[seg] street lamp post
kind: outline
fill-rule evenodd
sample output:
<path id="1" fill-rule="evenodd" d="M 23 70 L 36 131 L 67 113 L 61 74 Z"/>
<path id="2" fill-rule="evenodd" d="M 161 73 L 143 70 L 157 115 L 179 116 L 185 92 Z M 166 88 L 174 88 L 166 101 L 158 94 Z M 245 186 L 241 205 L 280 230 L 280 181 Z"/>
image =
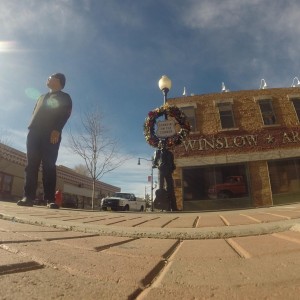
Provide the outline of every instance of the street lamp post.
<path id="1" fill-rule="evenodd" d="M 174 124 L 168 125 L 168 116 L 167 109 L 165 109 L 164 117 L 166 126 L 170 126 L 170 133 L 162 135 L 161 143 L 160 149 L 156 151 L 155 157 L 155 161 L 160 161 L 162 167 L 158 167 L 159 173 L 159 192 L 156 196 L 156 200 L 159 203 L 165 203 L 168 201 L 169 210 L 177 210 L 176 198 L 174 191 L 174 185 L 173 181 L 172 174 L 174 170 L 174 158 L 172 153 L 168 149 L 167 141 L 170 136 L 174 135 Z M 163 93 L 164 99 L 164 107 L 167 103 L 167 95 L 171 88 L 172 84 L 171 80 L 164 74 L 159 81 L 158 85 L 160 89 Z M 165 181 L 166 185 L 166 195 L 163 188 L 163 187 Z"/>
<path id="2" fill-rule="evenodd" d="M 151 165 L 151 210 L 153 213 L 154 208 L 153 197 L 153 188 L 154 190 L 153 184 L 153 158 L 150 160 L 151 159 L 142 158 L 138 158 L 138 165 L 142 164 L 140 162 L 140 160 L 152 161 L 150 162 L 152 162 Z"/>
<path id="3" fill-rule="evenodd" d="M 164 97 L 164 104 L 166 104 L 167 100 L 167 95 L 170 89 L 171 89 L 172 83 L 170 79 L 165 75 L 163 75 L 160 80 L 159 79 L 158 85 L 160 89 L 163 93 Z"/>

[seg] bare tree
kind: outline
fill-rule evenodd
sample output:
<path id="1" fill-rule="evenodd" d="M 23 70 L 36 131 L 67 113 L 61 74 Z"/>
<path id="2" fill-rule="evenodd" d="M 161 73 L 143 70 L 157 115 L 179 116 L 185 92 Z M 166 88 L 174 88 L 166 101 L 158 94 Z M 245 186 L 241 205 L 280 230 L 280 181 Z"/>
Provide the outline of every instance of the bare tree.
<path id="1" fill-rule="evenodd" d="M 92 209 L 94 209 L 95 189 L 96 181 L 100 179 L 105 174 L 121 166 L 128 158 L 122 157 L 118 150 L 118 142 L 109 135 L 107 130 L 103 125 L 103 118 L 98 107 L 81 115 L 81 128 L 74 135 L 70 129 L 69 134 L 69 145 L 72 151 L 80 156 L 84 161 L 89 174 L 92 179 Z"/>

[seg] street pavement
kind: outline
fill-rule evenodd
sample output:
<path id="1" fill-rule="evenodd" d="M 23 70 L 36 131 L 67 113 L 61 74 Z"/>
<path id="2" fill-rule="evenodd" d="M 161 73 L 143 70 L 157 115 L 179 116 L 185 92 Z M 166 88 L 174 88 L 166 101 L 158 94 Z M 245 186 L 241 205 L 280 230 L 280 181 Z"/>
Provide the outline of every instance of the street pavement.
<path id="1" fill-rule="evenodd" d="M 228 211 L 206 212 L 111 212 L 64 209 L 55 210 L 40 206 L 28 207 L 21 207 L 9 202 L 0 202 L 0 299 L 140 299 L 173 299 L 300 299 L 300 203 L 274 207 Z"/>

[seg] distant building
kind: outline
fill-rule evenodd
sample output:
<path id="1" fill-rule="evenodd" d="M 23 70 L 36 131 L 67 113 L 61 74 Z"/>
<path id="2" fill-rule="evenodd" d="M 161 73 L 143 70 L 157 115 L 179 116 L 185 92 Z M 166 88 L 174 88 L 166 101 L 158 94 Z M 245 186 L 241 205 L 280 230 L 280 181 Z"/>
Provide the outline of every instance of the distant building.
<path id="1" fill-rule="evenodd" d="M 26 154 L 22 152 L 1 143 L 0 144 L 0 200 L 6 200 L 15 201 L 23 197 L 24 174 L 24 170 L 26 163 Z M 71 203 L 75 201 L 79 208 L 91 209 L 92 182 L 92 179 L 86 176 L 77 173 L 73 170 L 63 166 L 57 166 L 57 188 L 62 191 L 65 203 Z M 100 201 L 103 197 L 112 195 L 113 193 L 122 191 L 119 187 L 113 186 L 97 180 L 96 187 L 96 195 L 97 199 L 94 204 L 95 209 L 99 208 Z M 39 177 L 37 193 L 37 198 L 42 198 L 43 189 L 42 182 L 41 171 Z"/>
<path id="2" fill-rule="evenodd" d="M 192 131 L 189 137 L 182 145 L 175 147 L 174 151 L 175 161 L 177 168 L 174 174 L 176 196 L 179 207 L 185 211 L 272 206 L 300 201 L 300 88 L 293 87 L 229 92 L 190 96 L 168 99 L 168 103 L 178 106 L 185 112 L 192 126 Z"/>

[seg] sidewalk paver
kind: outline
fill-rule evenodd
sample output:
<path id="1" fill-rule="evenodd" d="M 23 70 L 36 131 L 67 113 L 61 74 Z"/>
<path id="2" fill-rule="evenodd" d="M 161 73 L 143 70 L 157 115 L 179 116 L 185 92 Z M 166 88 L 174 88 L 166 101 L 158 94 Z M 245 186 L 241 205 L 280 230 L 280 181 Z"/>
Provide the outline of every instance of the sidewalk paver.
<path id="1" fill-rule="evenodd" d="M 152 213 L 102 212 L 61 209 L 52 211 L 44 207 L 21 208 L 12 203 L 0 202 L 0 299 L 10 300 L 53 299 L 121 299 L 155 300 L 224 299 L 281 299 L 294 300 L 299 298 L 300 289 L 300 205 L 236 211 L 179 213 Z"/>
<path id="2" fill-rule="evenodd" d="M 210 227 L 215 227 L 226 226 L 226 225 L 220 216 L 221 215 L 205 215 L 201 216 L 198 223 L 197 228 Z"/>
<path id="3" fill-rule="evenodd" d="M 226 215 L 222 215 L 223 221 L 225 220 L 228 225 L 228 226 L 245 225 L 255 224 L 260 223 L 260 221 L 250 218 L 246 215 L 238 214 L 228 214 Z"/>

